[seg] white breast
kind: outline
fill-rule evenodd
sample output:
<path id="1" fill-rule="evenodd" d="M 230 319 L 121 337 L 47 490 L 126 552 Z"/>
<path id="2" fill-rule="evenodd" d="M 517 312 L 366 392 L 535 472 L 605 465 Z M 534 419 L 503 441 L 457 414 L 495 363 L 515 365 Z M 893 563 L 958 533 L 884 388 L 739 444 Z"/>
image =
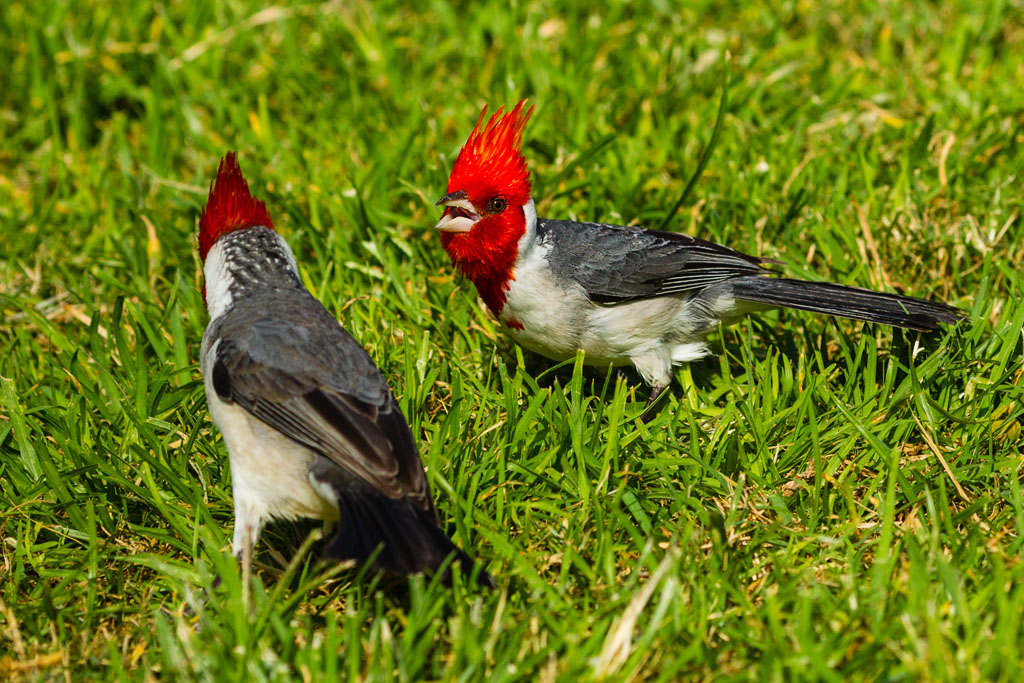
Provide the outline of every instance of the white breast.
<path id="1" fill-rule="evenodd" d="M 586 312 L 590 305 L 582 288 L 572 284 L 565 286 L 554 278 L 546 258 L 548 247 L 536 246 L 521 255 L 515 266 L 500 319 L 505 329 L 516 341 L 532 351 L 557 360 L 572 357 L 581 346 Z"/>

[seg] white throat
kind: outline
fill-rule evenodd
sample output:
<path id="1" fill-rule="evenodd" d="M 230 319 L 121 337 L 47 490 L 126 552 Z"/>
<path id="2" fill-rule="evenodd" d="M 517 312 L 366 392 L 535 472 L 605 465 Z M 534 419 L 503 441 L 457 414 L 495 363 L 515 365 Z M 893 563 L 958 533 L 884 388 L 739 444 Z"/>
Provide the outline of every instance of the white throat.
<path id="1" fill-rule="evenodd" d="M 523 207 L 525 222 L 525 231 L 518 244 L 517 258 L 517 262 L 523 258 L 525 254 L 531 250 L 534 245 L 536 237 L 537 215 L 534 201 L 531 197 Z"/>
<path id="2" fill-rule="evenodd" d="M 230 290 L 233 278 L 226 264 L 224 244 L 224 240 L 219 240 L 209 251 L 204 265 L 205 291 L 206 303 L 211 319 L 215 319 L 224 313 L 232 305 L 232 296 Z"/>

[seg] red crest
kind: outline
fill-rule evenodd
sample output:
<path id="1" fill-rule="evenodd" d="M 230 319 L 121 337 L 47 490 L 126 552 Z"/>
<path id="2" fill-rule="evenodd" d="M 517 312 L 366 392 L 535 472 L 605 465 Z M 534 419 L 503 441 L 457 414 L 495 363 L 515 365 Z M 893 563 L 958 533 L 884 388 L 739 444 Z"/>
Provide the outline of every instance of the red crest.
<path id="1" fill-rule="evenodd" d="M 228 152 L 220 163 L 216 179 L 212 184 L 207 203 L 201 213 L 198 240 L 200 257 L 205 262 L 207 254 L 220 237 L 233 231 L 256 226 L 263 226 L 273 229 L 273 224 L 265 206 L 264 202 L 254 199 L 238 165 L 235 152 Z"/>
<path id="2" fill-rule="evenodd" d="M 499 191 L 511 203 L 523 204 L 530 198 L 531 182 L 525 159 L 520 150 L 523 130 L 533 111 L 533 106 L 524 111 L 526 100 L 521 100 L 511 111 L 504 113 L 503 106 L 483 125 L 487 112 L 486 105 L 481 113 L 473 131 L 462 148 L 453 166 L 448 185 L 448 192 L 465 190 L 472 200 L 478 201 Z"/>

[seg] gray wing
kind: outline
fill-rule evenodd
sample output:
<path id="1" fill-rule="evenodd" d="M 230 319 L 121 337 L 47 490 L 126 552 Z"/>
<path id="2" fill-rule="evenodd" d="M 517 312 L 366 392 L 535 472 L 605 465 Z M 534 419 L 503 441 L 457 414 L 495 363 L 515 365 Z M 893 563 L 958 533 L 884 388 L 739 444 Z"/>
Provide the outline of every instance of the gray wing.
<path id="1" fill-rule="evenodd" d="M 390 498 L 408 497 L 421 508 L 433 512 L 429 489 L 410 430 L 386 382 L 366 352 L 307 291 L 293 291 L 261 297 L 259 304 L 240 303 L 215 322 L 208 335 L 215 354 L 209 365 L 214 389 L 221 400 L 233 402 L 291 439 L 315 451 Z"/>
<path id="2" fill-rule="evenodd" d="M 553 245 L 548 257 L 554 268 L 583 287 L 592 301 L 610 303 L 699 290 L 734 277 L 772 273 L 761 265 L 770 261 L 741 253 L 727 247 L 681 234 L 604 224 L 540 219 L 537 227 L 538 239 Z"/>

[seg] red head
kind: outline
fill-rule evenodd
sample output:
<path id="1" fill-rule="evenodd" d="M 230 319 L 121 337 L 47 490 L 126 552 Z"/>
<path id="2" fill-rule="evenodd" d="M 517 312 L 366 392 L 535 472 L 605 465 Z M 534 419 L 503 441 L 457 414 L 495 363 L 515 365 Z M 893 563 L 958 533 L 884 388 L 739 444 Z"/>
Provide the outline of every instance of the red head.
<path id="1" fill-rule="evenodd" d="M 533 110 L 532 106 L 524 112 L 524 99 L 506 114 L 501 107 L 484 125 L 487 108 L 482 111 L 475 127 L 456 159 L 448 183 L 448 194 L 437 203 L 447 207 L 436 228 L 441 231 L 441 242 L 454 264 L 474 282 L 488 306 L 497 314 L 504 304 L 506 283 L 512 278 L 511 271 L 516 259 L 518 244 L 526 229 L 526 215 L 523 207 L 531 200 L 531 182 L 525 159 L 520 150 L 523 129 Z"/>
<path id="2" fill-rule="evenodd" d="M 228 152 L 221 161 L 216 178 L 211 187 L 207 203 L 201 213 L 198 240 L 200 257 L 205 262 L 208 252 L 220 237 L 231 232 L 256 226 L 263 226 L 273 229 L 272 221 L 263 202 L 253 198 L 236 160 L 235 152 Z"/>

